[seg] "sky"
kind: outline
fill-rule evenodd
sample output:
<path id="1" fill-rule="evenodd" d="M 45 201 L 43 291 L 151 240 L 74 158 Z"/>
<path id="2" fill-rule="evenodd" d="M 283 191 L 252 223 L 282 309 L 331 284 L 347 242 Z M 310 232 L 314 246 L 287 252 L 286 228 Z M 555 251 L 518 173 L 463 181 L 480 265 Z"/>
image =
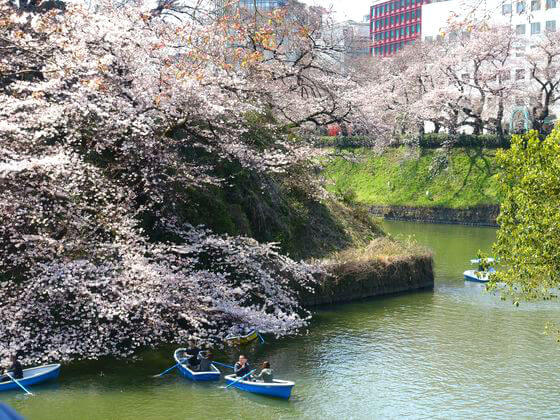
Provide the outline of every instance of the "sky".
<path id="1" fill-rule="evenodd" d="M 375 0 L 300 0 L 309 5 L 317 5 L 332 9 L 336 12 L 335 16 L 336 20 L 343 20 L 352 19 L 357 21 L 361 21 L 364 15 L 369 14 L 369 9 Z"/>

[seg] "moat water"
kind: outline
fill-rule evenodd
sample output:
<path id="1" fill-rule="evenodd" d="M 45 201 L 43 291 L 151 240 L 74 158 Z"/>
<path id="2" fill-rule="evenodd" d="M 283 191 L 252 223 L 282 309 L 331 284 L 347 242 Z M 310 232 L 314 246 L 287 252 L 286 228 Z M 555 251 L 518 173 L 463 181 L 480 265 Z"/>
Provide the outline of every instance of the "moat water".
<path id="1" fill-rule="evenodd" d="M 277 377 L 296 381 L 290 401 L 281 401 L 223 388 L 223 383 L 194 384 L 173 372 L 161 378 L 150 377 L 172 365 L 172 347 L 142 354 L 134 361 L 105 360 L 64 365 L 58 382 L 33 387 L 36 396 L 28 397 L 17 391 L 0 394 L 0 401 L 10 404 L 30 420 L 176 420 L 199 419 L 344 419 L 439 418 L 444 419 L 501 418 L 560 418 L 560 400 L 557 393 L 560 383 L 560 344 L 543 333 L 547 321 L 558 319 L 559 307 L 556 303 L 523 304 L 518 308 L 496 296 L 486 293 L 483 285 L 465 282 L 462 273 L 478 249 L 489 252 L 496 233 L 494 229 L 404 222 L 385 222 L 385 229 L 393 235 L 411 235 L 434 250 L 436 277 L 435 290 L 367 300 L 354 303 L 324 307 L 317 311 L 306 335 L 278 340 L 268 339 L 266 344 L 249 346 L 244 351 L 255 364 L 267 359 L 271 362 Z M 221 362 L 231 362 L 237 353 L 219 354 Z"/>

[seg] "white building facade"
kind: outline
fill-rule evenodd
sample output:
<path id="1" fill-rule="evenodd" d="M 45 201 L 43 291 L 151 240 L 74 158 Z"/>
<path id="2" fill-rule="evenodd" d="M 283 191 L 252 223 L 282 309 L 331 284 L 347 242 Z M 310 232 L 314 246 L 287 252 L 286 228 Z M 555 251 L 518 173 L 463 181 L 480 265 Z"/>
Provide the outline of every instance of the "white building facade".
<path id="1" fill-rule="evenodd" d="M 449 0 L 422 5 L 422 41 L 427 42 L 435 42 L 444 37 L 450 40 L 459 35 L 448 28 L 455 24 L 462 24 L 467 26 L 471 23 L 487 22 L 493 25 L 510 25 L 516 34 L 528 41 L 523 48 L 531 48 L 532 40 L 537 41 L 544 33 L 560 31 L 560 0 L 483 0 L 479 2 L 472 2 L 472 0 Z M 525 124 L 525 128 L 529 128 L 529 107 L 520 103 L 508 103 L 507 108 L 506 122 L 508 122 L 511 130 L 517 131 L 517 126 Z M 532 83 L 528 75 L 529 68 L 512 69 L 510 77 Z M 555 113 L 546 118 L 547 124 L 553 124 L 560 109 L 559 104 L 552 103 L 551 111 Z"/>
<path id="2" fill-rule="evenodd" d="M 522 1 L 500 0 L 484 0 L 480 2 L 472 2 L 472 0 L 450 0 L 423 5 L 422 40 L 435 40 L 447 32 L 446 28 L 451 22 L 472 21 L 478 21 L 485 20 L 497 25 L 511 25 L 515 28 L 518 35 L 536 36 L 547 30 L 552 31 L 560 30 L 560 0 L 526 0 Z"/>

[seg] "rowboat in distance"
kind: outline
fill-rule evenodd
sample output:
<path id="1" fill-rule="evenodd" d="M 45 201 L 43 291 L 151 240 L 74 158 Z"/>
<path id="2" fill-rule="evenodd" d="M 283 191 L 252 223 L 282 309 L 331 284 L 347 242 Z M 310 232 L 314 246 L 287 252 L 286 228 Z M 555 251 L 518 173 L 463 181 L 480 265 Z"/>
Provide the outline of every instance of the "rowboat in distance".
<path id="1" fill-rule="evenodd" d="M 470 259 L 471 264 L 479 264 L 479 270 L 468 270 L 464 271 L 464 279 L 468 281 L 483 283 L 488 283 L 490 275 L 496 271 L 491 265 L 488 269 L 484 269 L 483 262 L 487 265 L 495 262 L 495 258 L 485 258 L 484 261 L 480 259 Z"/>
<path id="2" fill-rule="evenodd" d="M 188 367 L 187 361 L 190 356 L 186 353 L 186 349 L 180 348 L 174 351 L 174 358 L 177 363 L 180 374 L 184 377 L 193 381 L 215 381 L 221 379 L 221 372 L 213 365 L 211 365 L 211 371 L 206 371 L 200 372 L 192 369 Z"/>
<path id="3" fill-rule="evenodd" d="M 30 386 L 58 378 L 60 371 L 61 364 L 51 364 L 25 369 L 23 371 L 23 378 L 16 380 L 24 386 Z M 7 391 L 21 388 L 12 380 L 8 380 L 0 383 L 0 391 Z"/>
<path id="4" fill-rule="evenodd" d="M 253 329 L 245 335 L 231 336 L 227 336 L 225 340 L 228 344 L 233 345 L 243 345 L 255 340 L 258 336 L 258 333 L 256 329 Z"/>
<path id="5" fill-rule="evenodd" d="M 235 382 L 239 378 L 234 374 L 225 376 L 227 385 L 235 383 L 232 386 L 244 391 L 278 398 L 289 399 L 293 388 L 295 384 L 294 382 L 274 379 L 272 383 L 268 382 L 260 382 L 248 380 L 242 380 Z"/>

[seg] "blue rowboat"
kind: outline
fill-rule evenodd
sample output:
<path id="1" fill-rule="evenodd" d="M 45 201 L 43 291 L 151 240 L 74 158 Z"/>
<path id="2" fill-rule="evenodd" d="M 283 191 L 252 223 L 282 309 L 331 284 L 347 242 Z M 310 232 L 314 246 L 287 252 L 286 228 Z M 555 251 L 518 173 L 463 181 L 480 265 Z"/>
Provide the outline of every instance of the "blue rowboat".
<path id="1" fill-rule="evenodd" d="M 293 388 L 295 384 L 294 382 L 274 379 L 272 383 L 251 381 L 249 380 L 242 380 L 237 382 L 232 386 L 244 391 L 278 398 L 289 399 Z M 234 382 L 239 378 L 235 375 L 226 375 L 225 380 L 228 385 Z"/>
<path id="2" fill-rule="evenodd" d="M 465 280 L 473 282 L 486 283 L 489 281 L 489 276 L 491 272 L 491 271 L 466 270 L 463 274 L 464 274 L 464 278 Z"/>
<path id="3" fill-rule="evenodd" d="M 174 356 L 175 360 L 178 364 L 178 369 L 182 376 L 193 381 L 212 381 L 219 380 L 221 376 L 221 372 L 213 365 L 211 365 L 211 371 L 206 371 L 200 372 L 189 368 L 187 361 L 190 356 L 186 353 L 186 349 L 180 348 L 174 351 Z"/>
<path id="4" fill-rule="evenodd" d="M 480 259 L 470 259 L 471 264 L 479 264 L 479 270 L 468 270 L 464 271 L 464 279 L 468 281 L 483 283 L 488 283 L 490 274 L 497 272 L 491 265 L 486 271 L 482 263 L 484 262 L 487 264 L 495 264 L 495 258 L 485 258 L 484 261 Z"/>
<path id="5" fill-rule="evenodd" d="M 23 371 L 23 378 L 17 380 L 24 386 L 29 386 L 58 378 L 60 371 L 61 364 L 53 364 L 25 369 Z M 21 389 L 13 380 L 8 380 L 0 383 L 0 391 L 4 391 L 17 389 Z"/>

